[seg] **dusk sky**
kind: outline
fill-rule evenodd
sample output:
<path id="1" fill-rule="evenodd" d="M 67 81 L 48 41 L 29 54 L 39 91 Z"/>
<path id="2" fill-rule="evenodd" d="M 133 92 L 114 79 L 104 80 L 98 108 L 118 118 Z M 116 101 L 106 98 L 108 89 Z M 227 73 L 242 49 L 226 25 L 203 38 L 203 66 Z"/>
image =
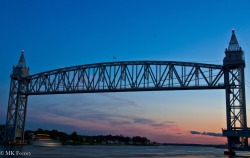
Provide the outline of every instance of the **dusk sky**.
<path id="1" fill-rule="evenodd" d="M 178 0 L 174 1 L 166 0 L 75 0 L 71 1 L 59 0 L 50 1 L 14 0 L 8 1 L 0 0 L 0 50 L 1 54 L 0 63 L 0 124 L 5 124 L 7 109 L 11 74 L 13 65 L 16 65 L 23 49 L 27 65 L 30 69 L 30 75 L 49 70 L 71 66 L 103 62 L 112 62 L 116 56 L 116 61 L 127 61 L 150 60 L 196 62 L 223 65 L 224 49 L 228 47 L 233 27 L 239 43 L 245 53 L 246 67 L 245 71 L 246 87 L 246 98 L 248 125 L 250 121 L 250 37 L 250 1 L 216 0 L 205 1 L 197 0 Z M 221 133 L 221 128 L 226 128 L 226 113 L 225 90 L 192 90 L 189 91 L 133 92 L 110 93 L 50 95 L 34 96 L 29 96 L 26 124 L 26 129 L 34 130 L 41 128 L 50 130 L 55 129 L 69 133 L 75 131 L 79 134 L 90 135 L 104 135 L 108 134 L 130 136 L 144 136 L 153 141 L 165 143 L 185 143 L 222 144 L 226 143 L 226 138 L 198 134 L 204 132 Z"/>

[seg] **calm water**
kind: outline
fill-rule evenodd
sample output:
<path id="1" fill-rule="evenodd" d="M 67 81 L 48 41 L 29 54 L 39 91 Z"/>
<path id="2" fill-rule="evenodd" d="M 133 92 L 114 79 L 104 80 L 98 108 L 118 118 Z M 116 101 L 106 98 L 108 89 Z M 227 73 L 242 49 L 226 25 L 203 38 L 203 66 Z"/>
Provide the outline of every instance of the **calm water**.
<path id="1" fill-rule="evenodd" d="M 163 158 L 168 157 L 199 158 L 228 157 L 223 154 L 225 149 L 221 149 L 209 147 L 175 146 L 99 146 L 95 145 L 73 146 L 46 147 L 39 147 L 31 145 L 25 146 L 17 146 L 13 147 L 7 146 L 0 146 L 0 153 L 2 154 L 0 157 L 30 157 L 43 158 L 47 157 L 52 158 L 56 157 L 57 158 L 67 158 L 65 157 L 74 158 L 98 158 L 102 157 L 113 158 L 125 157 L 132 158 Z M 250 152 L 242 151 L 237 151 L 237 156 L 233 157 L 250 157 Z M 12 150 L 15 155 L 17 151 L 20 154 L 28 154 L 24 156 L 6 156 L 6 150 L 10 155 Z M 31 154 L 31 156 L 28 155 Z"/>

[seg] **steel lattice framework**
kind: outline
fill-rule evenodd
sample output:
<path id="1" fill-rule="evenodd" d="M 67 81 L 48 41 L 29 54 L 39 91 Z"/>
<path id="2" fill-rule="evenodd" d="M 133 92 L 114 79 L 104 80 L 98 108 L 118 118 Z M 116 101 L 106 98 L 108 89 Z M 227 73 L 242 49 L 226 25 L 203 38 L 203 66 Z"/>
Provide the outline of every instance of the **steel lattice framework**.
<path id="1" fill-rule="evenodd" d="M 227 125 L 227 130 L 223 130 L 223 135 L 228 137 L 228 148 L 234 148 L 240 145 L 241 145 L 246 149 L 244 150 L 248 150 L 248 139 L 246 138 L 250 137 L 250 132 L 247 126 L 246 111 L 246 104 L 245 91 L 244 70 L 244 65 L 242 64 L 237 67 L 232 69 L 233 68 L 227 67 L 225 70 L 226 97 Z M 242 140 L 239 139 L 241 138 Z"/>
<path id="2" fill-rule="evenodd" d="M 243 91 L 244 85 L 242 79 L 241 69 L 240 68 L 238 69 L 229 70 L 229 76 L 230 74 L 229 81 L 229 85 L 227 85 L 227 92 L 229 95 L 229 102 L 230 108 L 228 111 L 228 115 L 230 116 L 228 122 L 228 126 L 231 130 L 235 130 L 243 128 L 247 129 L 247 127 L 245 123 L 246 121 L 246 117 L 243 115 L 241 114 L 245 113 L 245 108 L 241 106 L 244 105 L 245 107 L 245 98 L 242 97 L 245 95 L 242 95 L 244 90 Z M 242 85 L 243 83 L 243 87 Z"/>
<path id="3" fill-rule="evenodd" d="M 14 76 L 11 81 L 11 88 L 9 96 L 9 105 L 8 109 L 6 126 L 8 130 L 9 131 L 5 131 L 8 132 L 9 137 L 16 138 L 18 137 L 23 138 L 24 133 L 26 113 L 27 105 L 27 101 L 28 95 L 24 94 L 27 92 L 28 85 L 27 80 L 19 80 L 18 78 L 14 78 Z"/>
<path id="4" fill-rule="evenodd" d="M 180 62 L 158 61 L 130 61 L 128 62 L 120 62 L 104 63 L 85 65 L 54 70 L 26 77 L 25 80 L 29 80 L 29 85 L 28 90 L 25 94 L 31 95 L 44 94 L 76 93 L 106 92 L 131 91 L 169 90 L 199 89 L 213 89 L 224 88 L 223 80 L 221 80 L 223 75 L 223 66 L 205 64 Z"/>

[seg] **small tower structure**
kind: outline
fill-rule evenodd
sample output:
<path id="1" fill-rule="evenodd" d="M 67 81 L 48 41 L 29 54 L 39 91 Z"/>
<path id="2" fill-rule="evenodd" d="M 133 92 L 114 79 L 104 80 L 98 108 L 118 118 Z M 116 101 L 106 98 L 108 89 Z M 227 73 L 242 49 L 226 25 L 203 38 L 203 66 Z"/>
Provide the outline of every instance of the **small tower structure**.
<path id="1" fill-rule="evenodd" d="M 24 141 L 24 132 L 26 115 L 27 103 L 28 95 L 26 95 L 26 93 L 28 89 L 28 85 L 29 81 L 26 76 L 29 76 L 29 68 L 27 68 L 25 59 L 24 55 L 24 51 L 22 51 L 22 53 L 17 65 L 13 67 L 13 73 L 10 75 L 11 79 L 11 83 L 10 90 L 9 99 L 5 129 L 4 140 L 5 142 L 14 143 L 19 143 Z"/>
<path id="2" fill-rule="evenodd" d="M 236 68 L 240 66 L 240 65 L 244 65 L 245 68 L 245 66 L 244 53 L 241 47 L 240 47 L 235 34 L 235 30 L 233 28 L 232 33 L 231 40 L 230 40 L 228 48 L 225 49 L 225 55 L 226 55 L 223 61 L 223 65 L 231 68 Z"/>
<path id="3" fill-rule="evenodd" d="M 11 77 L 24 77 L 29 76 L 29 68 L 26 67 L 26 63 L 24 55 L 24 50 L 22 50 L 22 53 L 19 60 L 17 65 L 15 66 L 13 66 L 13 75 L 12 73 Z"/>

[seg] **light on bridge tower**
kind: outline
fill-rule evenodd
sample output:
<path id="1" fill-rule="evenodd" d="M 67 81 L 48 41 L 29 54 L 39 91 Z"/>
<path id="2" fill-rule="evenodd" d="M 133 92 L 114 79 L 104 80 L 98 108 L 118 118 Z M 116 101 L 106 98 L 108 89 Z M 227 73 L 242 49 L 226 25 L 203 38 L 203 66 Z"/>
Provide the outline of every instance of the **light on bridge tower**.
<path id="1" fill-rule="evenodd" d="M 29 76 L 29 68 L 26 67 L 26 62 L 24 56 L 24 51 L 22 51 L 22 53 L 17 65 L 13 67 L 13 73 L 9 76 L 11 77 L 11 81 L 9 99 L 8 106 L 6 123 L 5 128 L 4 141 L 6 142 L 10 142 L 14 143 L 18 142 L 23 141 L 24 137 L 24 132 L 26 113 L 27 106 L 27 102 L 28 96 L 24 93 L 27 91 L 29 82 L 25 77 Z"/>
<path id="2" fill-rule="evenodd" d="M 225 51 L 225 57 L 223 61 L 224 71 L 224 82 L 226 89 L 226 103 L 227 125 L 227 129 L 223 131 L 223 136 L 227 136 L 228 142 L 228 148 L 231 149 L 237 146 L 243 146 L 246 151 L 248 148 L 248 142 L 249 132 L 247 127 L 246 110 L 245 87 L 244 73 L 245 63 L 243 50 L 240 47 L 235 34 L 235 30 L 233 28 L 231 39 L 228 47 Z"/>

